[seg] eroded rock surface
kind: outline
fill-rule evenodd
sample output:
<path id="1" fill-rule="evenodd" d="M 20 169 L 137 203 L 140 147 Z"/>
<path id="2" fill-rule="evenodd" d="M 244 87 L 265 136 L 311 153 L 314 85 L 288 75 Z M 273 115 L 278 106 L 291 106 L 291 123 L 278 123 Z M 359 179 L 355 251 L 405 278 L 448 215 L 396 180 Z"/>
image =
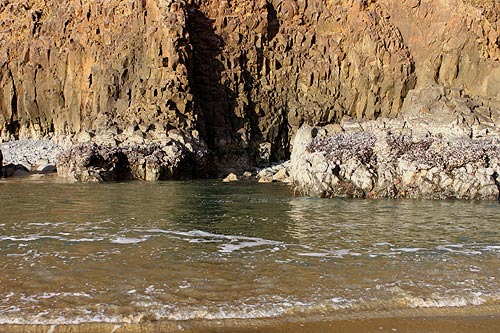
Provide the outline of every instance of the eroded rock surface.
<path id="1" fill-rule="evenodd" d="M 175 141 L 171 141 L 168 145 L 153 144 L 136 146 L 116 147 L 105 146 L 94 143 L 84 143 L 75 145 L 61 154 L 58 159 L 57 170 L 59 175 L 73 181 L 94 182 L 137 179 L 150 181 L 155 180 L 188 179 L 205 176 L 207 171 L 207 152 L 201 149 L 189 151 L 187 147 Z"/>
<path id="2" fill-rule="evenodd" d="M 34 171 L 42 165 L 55 165 L 58 156 L 64 149 L 64 147 L 57 144 L 49 139 L 24 139 L 20 140 L 2 143 L 0 145 L 0 149 L 2 149 L 4 153 L 4 160 L 5 164 L 23 165 L 28 170 Z"/>
<path id="3" fill-rule="evenodd" d="M 303 122 L 315 126 L 337 123 L 345 116 L 356 119 L 395 118 L 411 96 L 429 100 L 429 105 L 442 102 L 423 89 L 431 84 L 453 90 L 457 89 L 481 106 L 498 103 L 500 83 L 498 5 L 497 1 L 447 0 L 441 1 L 415 0 L 359 1 L 205 0 L 155 1 L 151 0 L 67 1 L 62 7 L 59 0 L 2 1 L 0 9 L 0 136 L 5 140 L 13 138 L 38 138 L 50 133 L 73 142 L 92 142 L 106 146 L 166 144 L 167 131 L 175 129 L 206 142 L 220 168 L 231 165 L 265 164 L 288 158 L 291 150 L 291 139 Z"/>
<path id="4" fill-rule="evenodd" d="M 362 122 L 345 119 L 338 125 L 321 128 L 303 126 L 296 136 L 290 169 L 293 185 L 297 193 L 327 197 L 339 196 L 376 197 L 491 199 L 499 199 L 500 149 L 500 138 L 494 125 L 495 121 L 500 114 L 500 109 L 487 103 L 480 105 L 459 93 L 453 96 L 439 88 L 429 87 L 427 94 L 442 93 L 439 98 L 421 99 L 410 99 L 397 118 L 391 120 L 383 119 Z M 429 110 L 428 105 L 429 101 L 436 104 Z"/>
<path id="5" fill-rule="evenodd" d="M 140 131 L 143 136 L 156 128 L 168 126 L 189 130 L 195 119 L 188 84 L 188 70 L 186 66 L 188 48 L 185 16 L 182 3 L 149 1 L 69 1 L 62 4 L 58 1 L 4 1 L 0 6 L 0 40 L 3 46 L 0 55 L 0 121 L 2 138 L 37 136 L 53 132 L 57 135 L 76 135 L 82 133 L 98 136 L 112 133 L 116 135 L 126 131 Z"/>

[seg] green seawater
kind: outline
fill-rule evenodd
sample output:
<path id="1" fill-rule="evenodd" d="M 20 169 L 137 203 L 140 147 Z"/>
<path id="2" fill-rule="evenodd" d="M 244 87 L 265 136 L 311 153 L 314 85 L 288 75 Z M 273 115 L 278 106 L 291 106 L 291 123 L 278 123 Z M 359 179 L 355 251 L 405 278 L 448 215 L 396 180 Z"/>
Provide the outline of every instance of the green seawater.
<path id="1" fill-rule="evenodd" d="M 104 322 L 118 323 L 145 320 L 214 320 L 230 318 L 279 318 L 318 316 L 333 318 L 370 317 L 382 312 L 390 314 L 417 313 L 421 309 L 435 309 L 436 313 L 452 310 L 468 313 L 486 306 L 500 311 L 500 206 L 497 202 L 333 199 L 294 197 L 286 185 L 249 182 L 225 183 L 213 180 L 178 182 L 136 182 L 97 184 L 69 184 L 53 180 L 0 180 L 0 324 L 46 324 Z"/>

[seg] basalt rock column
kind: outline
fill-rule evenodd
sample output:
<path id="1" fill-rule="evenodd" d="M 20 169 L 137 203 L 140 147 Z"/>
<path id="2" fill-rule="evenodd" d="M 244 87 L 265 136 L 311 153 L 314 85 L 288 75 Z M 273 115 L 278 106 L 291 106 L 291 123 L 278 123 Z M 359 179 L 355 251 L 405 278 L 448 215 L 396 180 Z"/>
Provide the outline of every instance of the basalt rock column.
<path id="1" fill-rule="evenodd" d="M 52 132 L 59 136 L 74 136 L 75 141 L 92 139 L 111 145 L 118 144 L 124 139 L 118 136 L 125 132 L 138 133 L 147 139 L 150 132 L 175 128 L 190 132 L 195 129 L 195 119 L 187 72 L 188 45 L 183 1 L 163 2 L 149 0 L 121 1 L 68 1 L 63 4 L 56 0 L 32 1 L 3 2 L 0 6 L 0 41 L 2 48 L 0 55 L 0 136 L 5 139 L 12 138 L 39 137 Z"/>

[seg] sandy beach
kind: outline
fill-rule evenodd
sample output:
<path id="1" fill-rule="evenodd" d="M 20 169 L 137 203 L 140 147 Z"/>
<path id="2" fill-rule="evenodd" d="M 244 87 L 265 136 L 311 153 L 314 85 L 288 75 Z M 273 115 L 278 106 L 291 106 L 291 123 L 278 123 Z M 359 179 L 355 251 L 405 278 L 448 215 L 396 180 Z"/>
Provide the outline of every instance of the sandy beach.
<path id="1" fill-rule="evenodd" d="M 202 322 L 191 321 L 187 322 L 159 322 L 139 324 L 107 324 L 93 323 L 77 325 L 0 325 L 0 332 L 47 333 L 102 333 L 106 332 L 119 333 L 144 333 L 153 332 L 157 333 L 170 332 L 216 333 L 247 333 L 268 332 L 279 333 L 283 332 L 310 333 L 326 333 L 341 332 L 345 333 L 368 332 L 445 333 L 497 332 L 500 325 L 500 315 L 486 315 L 482 316 L 461 316 L 427 317 L 384 318 L 329 321 L 304 321 L 252 320 L 233 320 Z"/>

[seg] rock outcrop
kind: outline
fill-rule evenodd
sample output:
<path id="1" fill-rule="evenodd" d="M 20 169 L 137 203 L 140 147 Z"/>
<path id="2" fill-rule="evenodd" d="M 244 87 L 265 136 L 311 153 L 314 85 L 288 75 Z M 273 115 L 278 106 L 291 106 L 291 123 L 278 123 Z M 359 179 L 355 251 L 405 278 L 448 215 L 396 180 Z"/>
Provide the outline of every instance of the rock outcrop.
<path id="1" fill-rule="evenodd" d="M 2 169 L 2 176 L 6 178 L 11 177 L 26 177 L 30 175 L 30 170 L 29 170 L 24 166 L 20 164 L 14 164 L 10 163 L 5 165 L 4 165 Z"/>
<path id="2" fill-rule="evenodd" d="M 2 143 L 0 145 L 0 149 L 2 149 L 4 153 L 4 160 L 5 164 L 23 165 L 28 171 L 39 171 L 38 168 L 56 164 L 57 157 L 64 149 L 64 147 L 59 145 L 48 139 L 24 139 L 20 140 Z"/>
<path id="3" fill-rule="evenodd" d="M 35 137 L 53 132 L 57 136 L 75 136 L 75 141 L 84 141 L 88 137 L 108 137 L 119 142 L 121 133 L 128 132 L 146 137 L 158 130 L 177 128 L 189 131 L 194 128 L 193 98 L 188 85 L 188 44 L 183 2 L 133 1 L 68 1 L 63 5 L 58 1 L 32 1 L 4 1 L 0 6 L 0 40 L 2 44 L 0 55 L 0 119 L 2 137 Z"/>
<path id="4" fill-rule="evenodd" d="M 340 124 L 321 128 L 303 126 L 296 136 L 290 167 L 293 184 L 297 193 L 327 197 L 337 196 L 411 198 L 499 199 L 500 189 L 500 138 L 496 123 L 500 114 L 500 107 L 486 102 L 479 104 L 459 91 L 444 90 L 440 87 L 428 87 L 423 95 L 408 96 L 402 111 L 397 118 L 360 122 L 345 118 Z"/>
<path id="5" fill-rule="evenodd" d="M 90 182 L 97 182 L 128 179 L 130 173 L 128 167 L 127 158 L 121 149 L 99 146 L 94 143 L 92 144 L 81 144 L 75 145 L 69 150 L 63 153 L 59 158 L 57 168 L 60 175 L 73 181 Z"/>
<path id="6" fill-rule="evenodd" d="M 56 162 L 58 154 L 65 149 L 48 138 L 44 139 L 24 139 L 10 142 L 0 143 L 0 150 L 3 151 L 3 162 L 2 175 L 5 177 L 26 176 L 32 174 L 44 175 L 56 172 Z"/>
<path id="7" fill-rule="evenodd" d="M 86 143 L 74 145 L 59 156 L 57 164 L 57 170 L 59 175 L 72 181 L 91 182 L 140 179 L 149 181 L 160 180 L 171 180 L 188 179 L 207 176 L 208 165 L 208 156 L 207 151 L 199 147 L 194 147 L 189 144 L 183 144 L 171 139 L 167 144 L 156 144 L 119 147 L 113 147 L 91 143 Z"/>
<path id="8" fill-rule="evenodd" d="M 53 132 L 56 140 L 70 139 L 73 143 L 92 142 L 105 146 L 165 144 L 166 133 L 173 129 L 206 142 L 220 168 L 268 163 L 286 159 L 291 151 L 291 138 L 303 123 L 315 126 L 338 123 L 345 115 L 356 119 L 395 118 L 410 96 L 433 97 L 426 94 L 425 86 L 436 85 L 449 89 L 459 89 L 476 103 L 484 105 L 498 103 L 500 82 L 498 6 L 497 1 L 447 0 L 442 1 L 414 0 L 285 1 L 281 0 L 199 0 L 159 1 L 148 0 L 68 1 L 62 7 L 59 0 L 2 1 L 0 9 L 0 136 L 5 140 L 13 138 L 37 138 Z"/>

